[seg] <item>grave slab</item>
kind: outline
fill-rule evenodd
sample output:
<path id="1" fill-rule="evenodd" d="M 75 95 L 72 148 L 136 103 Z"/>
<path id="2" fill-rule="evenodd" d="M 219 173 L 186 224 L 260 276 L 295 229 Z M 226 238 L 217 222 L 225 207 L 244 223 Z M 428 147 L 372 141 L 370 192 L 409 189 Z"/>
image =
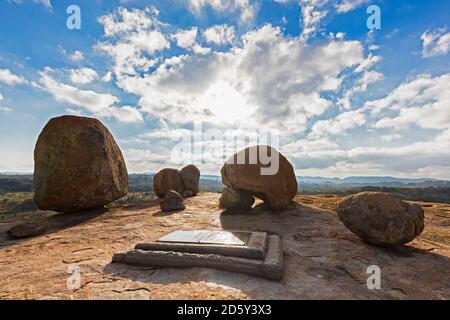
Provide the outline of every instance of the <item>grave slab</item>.
<path id="1" fill-rule="evenodd" d="M 136 245 L 134 249 L 148 251 L 170 251 L 203 254 L 217 254 L 225 256 L 229 256 L 256 259 L 264 259 L 267 250 L 268 240 L 267 233 L 263 232 L 222 231 L 176 231 L 163 237 L 156 242 L 148 243 L 141 243 Z"/>
<path id="2" fill-rule="evenodd" d="M 171 251 L 158 251 L 134 250 L 123 253 L 116 253 L 113 257 L 112 262 L 160 268 L 164 267 L 183 268 L 202 267 L 246 274 L 271 280 L 281 280 L 283 272 L 283 256 L 282 243 L 280 237 L 276 235 L 270 235 L 268 238 L 268 245 L 266 255 L 264 259 L 254 259 L 238 257 L 225 256 L 217 254 L 205 254 L 187 253 Z"/>

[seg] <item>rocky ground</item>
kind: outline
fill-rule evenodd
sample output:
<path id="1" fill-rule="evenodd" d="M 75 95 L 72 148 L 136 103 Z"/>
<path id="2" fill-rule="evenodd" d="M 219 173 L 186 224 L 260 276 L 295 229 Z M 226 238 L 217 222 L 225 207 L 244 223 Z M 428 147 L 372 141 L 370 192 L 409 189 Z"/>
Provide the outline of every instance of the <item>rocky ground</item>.
<path id="1" fill-rule="evenodd" d="M 0 299 L 450 299 L 450 204 L 419 203 L 426 209 L 426 225 L 424 233 L 407 246 L 395 249 L 387 249 L 366 244 L 342 225 L 334 211 L 340 196 L 297 196 L 289 209 L 278 213 L 271 212 L 260 205 L 249 212 L 225 212 L 218 208 L 219 193 L 203 193 L 185 201 L 186 208 L 183 212 L 161 213 L 158 200 L 149 200 L 140 204 L 115 206 L 109 209 L 66 214 L 56 214 L 49 212 L 38 212 L 31 214 L 0 214 Z M 239 274 L 208 269 L 153 269 L 109 263 L 114 252 L 130 250 L 136 243 L 152 241 L 177 229 L 209 229 L 256 230 L 279 234 L 283 239 L 285 270 L 282 282 L 274 282 Z M 5 232 L 16 224 L 41 216 L 49 217 L 50 228 L 44 235 L 24 240 L 10 240 Z M 366 270 L 369 265 L 381 266 L 381 290 L 368 290 L 366 284 L 367 277 Z M 81 268 L 80 289 L 68 289 L 67 282 L 74 266 Z"/>

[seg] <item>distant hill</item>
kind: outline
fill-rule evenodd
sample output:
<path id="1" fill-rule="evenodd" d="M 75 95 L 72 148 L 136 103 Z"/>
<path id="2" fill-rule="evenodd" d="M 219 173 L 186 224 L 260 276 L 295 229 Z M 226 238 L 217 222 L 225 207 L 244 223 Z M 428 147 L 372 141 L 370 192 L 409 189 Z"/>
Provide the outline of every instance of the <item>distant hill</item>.
<path id="1" fill-rule="evenodd" d="M 429 178 L 412 179 L 402 178 L 398 178 L 387 176 L 383 177 L 371 176 L 353 176 L 342 179 L 338 178 L 331 178 L 317 177 L 303 176 L 298 178 L 299 183 L 314 184 L 339 184 L 362 185 L 409 185 L 414 184 L 433 183 L 437 182 L 438 183 L 449 182 L 441 180 Z"/>
<path id="2" fill-rule="evenodd" d="M 409 179 L 390 177 L 350 177 L 343 179 L 335 178 L 313 177 L 303 176 L 305 177 L 296 177 L 299 183 L 298 190 L 300 194 L 310 195 L 327 194 L 347 195 L 364 191 L 375 191 L 388 192 L 399 196 L 404 199 L 416 201 L 430 201 L 435 202 L 450 203 L 450 181 L 431 179 Z M 0 194 L 22 192 L 33 192 L 33 178 L 32 174 L 28 174 L 0 173 Z M 129 193 L 139 192 L 150 193 L 153 191 L 152 183 L 154 174 L 150 173 L 143 174 L 129 174 Z M 200 179 L 200 190 L 204 192 L 221 192 L 223 185 L 220 176 L 212 175 L 202 175 Z"/>
<path id="3" fill-rule="evenodd" d="M 28 192 L 32 191 L 33 187 L 33 174 L 26 174 L 0 173 L 0 193 L 19 192 Z"/>

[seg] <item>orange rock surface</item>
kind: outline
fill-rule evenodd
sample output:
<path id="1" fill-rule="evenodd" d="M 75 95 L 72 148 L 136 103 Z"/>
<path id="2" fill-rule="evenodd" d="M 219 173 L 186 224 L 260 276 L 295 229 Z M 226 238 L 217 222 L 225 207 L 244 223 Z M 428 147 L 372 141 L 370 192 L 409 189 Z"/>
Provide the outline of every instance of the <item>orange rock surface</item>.
<path id="1" fill-rule="evenodd" d="M 134 206 L 114 207 L 106 211 L 92 211 L 80 213 L 60 214 L 37 212 L 34 216 L 49 215 L 50 229 L 43 235 L 25 240 L 10 240 L 5 232 L 14 225 L 30 218 L 0 223 L 0 299 L 365 299 L 450 299 L 450 205 L 427 203 L 421 203 L 425 208 L 425 231 L 411 243 L 401 248 L 389 249 L 369 245 L 345 228 L 334 211 L 337 203 L 341 198 L 337 196 L 297 196 L 285 211 L 273 213 L 260 205 L 249 212 L 225 212 L 218 208 L 219 193 L 202 193 L 196 197 L 185 200 L 186 210 L 172 214 L 160 212 L 158 200 Z M 285 269 L 282 282 L 273 282 L 245 275 L 202 268 L 188 269 L 154 269 L 109 263 L 114 252 L 130 250 L 136 243 L 152 241 L 170 232 L 179 229 L 209 229 L 256 230 L 279 234 L 283 240 Z M 369 290 L 366 285 L 368 275 L 366 271 L 369 265 L 378 265 L 381 269 L 381 290 Z M 69 267 L 80 268 L 80 288 L 69 290 L 67 283 L 71 276 Z"/>

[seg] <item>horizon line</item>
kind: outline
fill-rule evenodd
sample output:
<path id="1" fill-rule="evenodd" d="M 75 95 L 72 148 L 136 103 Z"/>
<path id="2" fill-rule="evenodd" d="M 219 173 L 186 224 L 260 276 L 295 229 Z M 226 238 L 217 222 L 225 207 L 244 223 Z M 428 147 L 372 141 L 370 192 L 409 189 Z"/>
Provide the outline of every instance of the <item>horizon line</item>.
<path id="1" fill-rule="evenodd" d="M 426 180 L 430 181 L 434 180 L 441 181 L 450 181 L 450 179 L 442 178 L 418 177 L 407 177 L 409 178 L 391 176 L 387 175 L 366 175 L 368 176 L 360 175 L 355 175 L 347 176 L 343 178 L 336 177 L 322 176 L 318 176 L 296 175 L 297 178 L 311 178 L 332 179 L 336 179 L 343 180 L 351 178 L 388 178 L 408 180 Z M 0 174 L 9 175 L 31 175 L 35 172 L 25 171 L 0 171 Z M 154 175 L 156 172 L 129 172 L 128 175 L 139 175 L 137 174 L 146 175 Z M 221 175 L 213 174 L 201 174 L 201 176 L 208 176 L 221 177 Z"/>

